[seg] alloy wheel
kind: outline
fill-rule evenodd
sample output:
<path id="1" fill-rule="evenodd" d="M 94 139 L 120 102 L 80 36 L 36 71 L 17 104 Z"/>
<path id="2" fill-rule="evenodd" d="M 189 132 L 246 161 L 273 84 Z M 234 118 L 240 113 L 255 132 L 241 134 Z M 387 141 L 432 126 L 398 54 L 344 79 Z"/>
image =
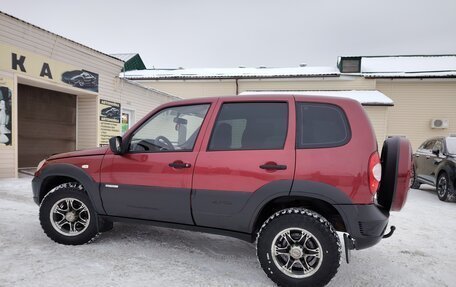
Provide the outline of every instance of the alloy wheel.
<path id="1" fill-rule="evenodd" d="M 52 225 L 56 231 L 66 236 L 74 236 L 78 235 L 82 233 L 86 230 L 89 225 L 90 221 L 90 213 L 87 207 L 84 203 L 77 199 L 73 198 L 63 198 L 55 203 L 52 207 L 50 213 L 50 218 Z"/>
<path id="2" fill-rule="evenodd" d="M 299 228 L 287 228 L 277 234 L 272 242 L 271 251 L 272 257 L 275 264 L 280 271 L 289 276 L 295 278 L 305 278 L 311 276 L 319 270 L 323 260 L 323 251 L 320 243 L 314 235 L 305 229 Z"/>

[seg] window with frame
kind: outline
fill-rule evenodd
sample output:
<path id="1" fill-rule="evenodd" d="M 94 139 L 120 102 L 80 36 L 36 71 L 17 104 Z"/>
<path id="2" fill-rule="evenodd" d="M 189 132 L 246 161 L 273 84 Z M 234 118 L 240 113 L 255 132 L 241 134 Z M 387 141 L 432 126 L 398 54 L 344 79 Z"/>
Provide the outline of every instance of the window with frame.
<path id="1" fill-rule="evenodd" d="M 424 144 L 423 143 L 422 149 L 426 150 L 431 151 L 434 146 L 434 145 L 436 141 L 434 140 L 429 140 L 429 141 Z"/>
<path id="2" fill-rule="evenodd" d="M 443 148 L 442 141 L 440 140 L 436 140 L 434 146 L 433 144 L 432 150 L 438 150 L 439 152 L 443 152 Z"/>
<path id="3" fill-rule="evenodd" d="M 313 148 L 334 147 L 341 146 L 349 142 L 351 135 L 349 124 L 345 114 L 341 108 L 335 105 L 323 103 L 306 103 L 302 102 L 296 104 L 297 108 L 297 135 L 296 139 L 297 143 L 297 148 Z"/>
<path id="4" fill-rule="evenodd" d="M 288 104 L 284 102 L 246 102 L 242 103 L 227 103 L 222 105 L 218 115 L 212 132 L 208 150 L 212 151 L 243 150 L 266 150 L 283 149 L 286 139 L 288 124 Z"/>
<path id="5" fill-rule="evenodd" d="M 209 108 L 210 104 L 199 104 L 201 105 L 178 106 L 163 109 L 153 116 L 135 132 L 131 139 L 129 149 L 130 152 L 158 152 L 181 151 L 192 151 L 201 126 Z"/>

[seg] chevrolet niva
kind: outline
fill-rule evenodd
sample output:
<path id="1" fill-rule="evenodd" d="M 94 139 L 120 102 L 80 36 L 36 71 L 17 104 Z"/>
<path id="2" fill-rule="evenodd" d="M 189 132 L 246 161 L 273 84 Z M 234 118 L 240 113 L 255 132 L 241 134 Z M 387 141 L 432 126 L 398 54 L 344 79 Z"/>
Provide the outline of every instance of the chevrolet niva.
<path id="1" fill-rule="evenodd" d="M 109 147 L 53 155 L 40 163 L 32 183 L 34 199 L 39 206 L 39 218 L 44 232 L 54 241 L 62 244 L 75 245 L 91 242 L 99 233 L 112 229 L 115 221 L 137 222 L 231 236 L 256 243 L 258 260 L 267 276 L 280 286 L 324 286 L 334 277 L 339 267 L 344 246 L 347 262 L 350 250 L 367 248 L 390 236 L 394 229 L 385 234 L 390 211 L 399 211 L 405 203 L 410 183 L 412 150 L 408 140 L 399 136 L 385 140 L 379 157 L 375 134 L 363 107 L 356 101 L 344 98 L 292 95 L 287 94 L 206 98 L 177 101 L 160 106 L 137 123 L 122 137 L 111 138 Z M 344 233 L 342 245 L 337 232 Z"/>

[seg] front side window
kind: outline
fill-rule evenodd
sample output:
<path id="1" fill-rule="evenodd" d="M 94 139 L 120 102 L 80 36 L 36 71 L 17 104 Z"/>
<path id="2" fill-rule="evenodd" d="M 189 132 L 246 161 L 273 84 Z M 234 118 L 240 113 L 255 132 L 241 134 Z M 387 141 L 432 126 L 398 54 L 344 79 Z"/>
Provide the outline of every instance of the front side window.
<path id="1" fill-rule="evenodd" d="M 283 149 L 287 134 L 288 118 L 288 104 L 280 102 L 260 102 L 252 103 L 229 103 L 223 104 L 216 121 L 211 137 L 208 150 L 212 151 L 233 150 L 262 150 Z"/>
<path id="2" fill-rule="evenodd" d="M 347 118 L 342 109 L 337 106 L 331 104 L 315 103 L 297 103 L 297 148 L 312 148 L 335 147 L 346 144 L 350 140 L 351 134 Z"/>
<path id="3" fill-rule="evenodd" d="M 442 142 L 439 140 L 437 140 L 434 145 L 432 149 L 433 150 L 438 150 L 440 152 L 444 151 L 443 150 L 442 146 Z"/>
<path id="4" fill-rule="evenodd" d="M 131 140 L 129 150 L 132 152 L 157 152 L 180 151 L 192 151 L 200 128 L 210 105 L 208 104 L 200 105 L 178 106 L 164 109 L 156 114 L 135 132 Z"/>
<path id="5" fill-rule="evenodd" d="M 426 150 L 431 151 L 435 143 L 435 140 L 430 140 L 424 144 L 422 148 L 422 149 Z"/>

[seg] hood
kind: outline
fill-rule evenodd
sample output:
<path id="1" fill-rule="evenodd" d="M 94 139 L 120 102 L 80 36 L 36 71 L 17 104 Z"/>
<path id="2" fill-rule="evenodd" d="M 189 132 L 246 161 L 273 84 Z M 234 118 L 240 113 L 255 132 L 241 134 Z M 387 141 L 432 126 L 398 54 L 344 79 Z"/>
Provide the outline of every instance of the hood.
<path id="1" fill-rule="evenodd" d="M 109 147 L 101 147 L 99 148 L 88 149 L 69 152 L 57 154 L 51 156 L 46 160 L 52 160 L 65 158 L 74 157 L 91 156 L 100 155 L 104 155 Z"/>

